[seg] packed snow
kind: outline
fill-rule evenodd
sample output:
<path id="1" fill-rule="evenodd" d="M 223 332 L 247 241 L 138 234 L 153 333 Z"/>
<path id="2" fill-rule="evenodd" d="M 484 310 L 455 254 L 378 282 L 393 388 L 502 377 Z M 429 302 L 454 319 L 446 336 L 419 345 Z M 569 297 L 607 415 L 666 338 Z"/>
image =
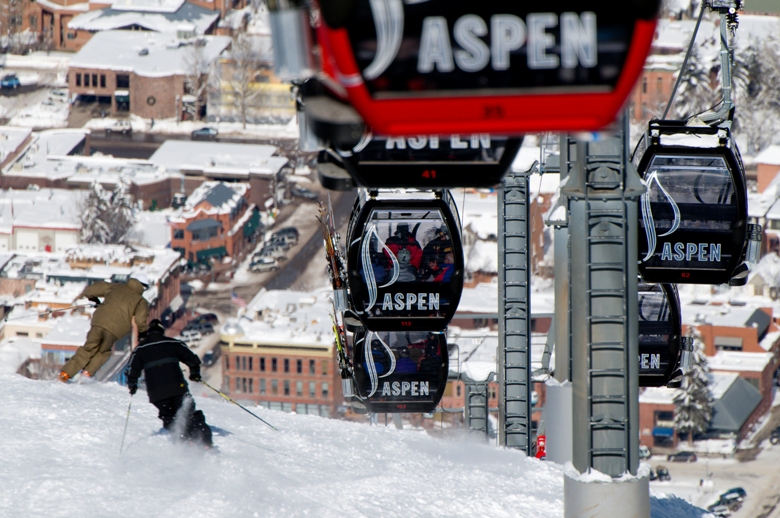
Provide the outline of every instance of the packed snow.
<path id="1" fill-rule="evenodd" d="M 4 447 L 4 468 L 0 474 L 0 516 L 115 516 L 198 517 L 313 516 L 324 517 L 367 516 L 399 517 L 424 516 L 558 517 L 563 515 L 563 469 L 559 465 L 526 458 L 522 453 L 468 440 L 443 440 L 418 430 L 350 423 L 307 415 L 290 414 L 252 407 L 252 411 L 279 428 L 276 432 L 227 401 L 203 398 L 205 387 L 192 387 L 198 404 L 215 430 L 216 454 L 193 446 L 173 444 L 166 435 L 152 435 L 161 428 L 155 410 L 141 390 L 132 400 L 124 448 L 120 457 L 120 445 L 130 398 L 125 388 L 116 384 L 63 384 L 53 381 L 33 381 L 13 374 L 0 374 L 4 400 L 0 412 L 0 442 Z M 707 515 L 676 497 L 652 496 L 652 518 L 701 517 Z"/>

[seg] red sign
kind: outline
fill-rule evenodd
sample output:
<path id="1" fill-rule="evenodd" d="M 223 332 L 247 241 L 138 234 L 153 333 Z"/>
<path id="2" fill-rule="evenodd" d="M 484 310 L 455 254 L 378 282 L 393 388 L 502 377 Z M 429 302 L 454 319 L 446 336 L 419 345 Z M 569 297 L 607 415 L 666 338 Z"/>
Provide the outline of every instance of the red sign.
<path id="1" fill-rule="evenodd" d="M 658 0 L 652 0 L 620 6 L 607 2 L 592 2 L 585 8 L 575 0 L 553 0 L 542 7 L 538 4 L 514 1 L 432 0 L 408 3 L 401 0 L 353 0 L 351 11 L 338 17 L 328 16 L 336 0 L 320 0 L 325 19 L 317 29 L 323 56 L 323 70 L 344 87 L 348 100 L 377 134 L 391 135 L 478 133 L 516 134 L 534 131 L 562 131 L 595 130 L 611 123 L 629 95 L 643 67 L 654 35 Z"/>

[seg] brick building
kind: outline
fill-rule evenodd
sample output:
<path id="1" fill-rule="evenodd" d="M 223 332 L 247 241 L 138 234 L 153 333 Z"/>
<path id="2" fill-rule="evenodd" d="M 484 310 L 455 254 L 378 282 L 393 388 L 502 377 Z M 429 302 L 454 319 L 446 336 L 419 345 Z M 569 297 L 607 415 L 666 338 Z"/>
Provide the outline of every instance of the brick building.
<path id="1" fill-rule="evenodd" d="M 223 354 L 223 377 L 222 389 L 234 398 L 281 410 L 315 414 L 327 417 L 335 415 L 343 404 L 340 375 L 336 366 L 336 351 L 331 328 L 329 292 L 324 291 L 311 293 L 261 290 L 249 304 L 243 318 L 229 320 L 220 332 L 220 344 Z"/>
<path id="2" fill-rule="evenodd" d="M 196 40 L 179 40 L 175 36 L 145 31 L 106 31 L 95 34 L 71 60 L 68 73 L 69 92 L 71 96 L 92 99 L 109 107 L 112 114 L 119 112 L 131 113 L 147 119 L 180 118 L 183 110 L 183 97 L 189 93 L 185 85 L 187 74 L 195 74 L 196 70 L 203 75 L 208 75 L 210 65 L 230 44 L 230 38 L 219 36 L 206 36 Z M 193 64 L 194 55 L 198 55 L 197 66 Z"/>
<path id="3" fill-rule="evenodd" d="M 249 202 L 263 208 L 267 200 L 272 197 L 284 174 L 292 171 L 288 157 L 278 155 L 279 149 L 274 146 L 266 145 L 217 142 L 201 142 L 174 140 L 166 140 L 148 160 L 171 174 L 180 174 L 174 192 L 181 192 L 190 196 L 204 181 L 247 182 L 250 187 Z"/>
<path id="4" fill-rule="evenodd" d="M 255 205 L 250 203 L 250 186 L 245 183 L 204 182 L 189 198 L 177 217 L 170 219 L 172 236 L 171 247 L 191 263 L 206 263 L 213 259 L 227 256 L 236 257 L 246 244 L 246 240 L 258 226 L 259 214 Z"/>

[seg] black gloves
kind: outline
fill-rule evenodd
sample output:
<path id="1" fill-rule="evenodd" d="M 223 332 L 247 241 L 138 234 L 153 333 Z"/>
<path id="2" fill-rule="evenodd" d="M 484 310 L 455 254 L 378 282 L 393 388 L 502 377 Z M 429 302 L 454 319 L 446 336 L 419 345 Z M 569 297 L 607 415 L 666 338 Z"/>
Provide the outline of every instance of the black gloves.
<path id="1" fill-rule="evenodd" d="M 148 332 L 149 331 L 145 331 L 143 332 L 139 332 L 138 334 L 138 338 L 139 342 L 145 340 L 147 336 Z"/>
<path id="2" fill-rule="evenodd" d="M 89 297 L 88 300 L 90 300 L 95 306 L 96 307 L 100 305 L 101 303 L 98 297 Z"/>
<path id="3" fill-rule="evenodd" d="M 128 388 L 131 395 L 133 395 L 137 392 L 138 386 L 137 384 L 133 383 L 132 384 L 128 384 Z"/>
<path id="4" fill-rule="evenodd" d="M 192 371 L 189 376 L 189 380 L 196 382 L 201 382 L 202 380 L 200 373 L 201 372 L 196 371 Z"/>

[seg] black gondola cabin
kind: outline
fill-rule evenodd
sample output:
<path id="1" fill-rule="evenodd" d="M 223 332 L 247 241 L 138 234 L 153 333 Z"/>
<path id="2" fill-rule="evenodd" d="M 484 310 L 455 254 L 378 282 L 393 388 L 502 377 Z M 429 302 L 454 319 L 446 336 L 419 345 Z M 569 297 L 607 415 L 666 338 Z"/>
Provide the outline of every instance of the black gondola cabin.
<path id="1" fill-rule="evenodd" d="M 443 330 L 454 316 L 462 293 L 464 264 L 457 209 L 448 190 L 434 192 L 408 191 L 365 194 L 358 197 L 350 224 L 347 258 L 349 297 L 352 309 L 365 327 L 373 331 L 390 331 Z"/>
<path id="2" fill-rule="evenodd" d="M 672 378 L 678 370 L 680 365 L 681 333 L 681 318 L 680 305 L 676 287 L 670 284 L 649 285 L 640 283 L 638 308 L 639 312 L 638 326 L 639 332 L 639 387 L 654 387 L 665 386 Z"/>
<path id="3" fill-rule="evenodd" d="M 747 266 L 743 263 L 747 246 L 747 200 L 743 164 L 734 141 L 727 128 L 689 127 L 675 121 L 654 121 L 636 153 L 638 172 L 647 185 L 647 192 L 642 196 L 639 241 L 639 273 L 644 281 L 656 283 L 730 284 L 737 285 L 746 283 Z"/>
<path id="4" fill-rule="evenodd" d="M 442 397 L 446 387 L 449 361 L 445 333 L 437 332 L 367 332 L 356 333 L 353 348 L 353 359 L 355 382 L 358 397 L 371 413 L 388 412 L 433 412 Z"/>

